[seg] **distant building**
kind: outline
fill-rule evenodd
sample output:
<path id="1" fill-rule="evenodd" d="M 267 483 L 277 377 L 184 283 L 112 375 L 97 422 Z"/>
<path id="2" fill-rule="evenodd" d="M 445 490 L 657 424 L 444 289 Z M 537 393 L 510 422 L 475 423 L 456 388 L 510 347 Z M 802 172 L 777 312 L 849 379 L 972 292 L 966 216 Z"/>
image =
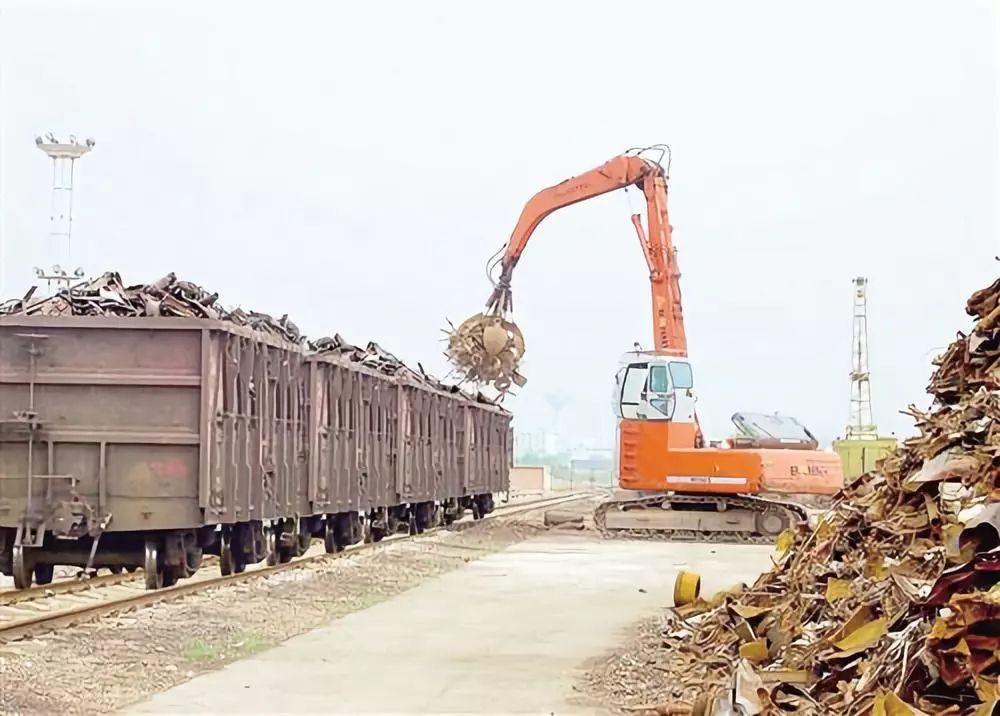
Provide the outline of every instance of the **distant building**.
<path id="1" fill-rule="evenodd" d="M 510 470 L 510 485 L 512 491 L 521 492 L 547 492 L 552 489 L 550 468 L 546 466 L 516 466 Z"/>
<path id="2" fill-rule="evenodd" d="M 611 471 L 613 462 L 613 454 L 611 450 L 592 450 L 582 454 L 574 455 L 570 460 L 570 466 L 573 471 Z"/>

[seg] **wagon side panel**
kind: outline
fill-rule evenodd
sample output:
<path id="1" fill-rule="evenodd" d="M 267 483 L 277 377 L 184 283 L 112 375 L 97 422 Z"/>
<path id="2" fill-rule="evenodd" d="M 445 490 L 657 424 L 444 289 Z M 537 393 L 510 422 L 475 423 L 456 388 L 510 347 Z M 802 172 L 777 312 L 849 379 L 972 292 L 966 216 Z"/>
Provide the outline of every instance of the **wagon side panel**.
<path id="1" fill-rule="evenodd" d="M 200 525 L 207 490 L 202 480 L 202 441 L 211 429 L 201 421 L 208 396 L 203 395 L 207 354 L 201 329 L 163 330 L 105 322 L 6 320 L 0 323 L 0 526 L 17 527 L 23 523 L 69 533 L 83 524 L 91 526 L 105 523 L 109 532 Z"/>
<path id="2" fill-rule="evenodd" d="M 357 450 L 357 374 L 336 363 L 314 360 L 309 363 L 312 379 L 309 437 L 312 447 L 308 458 L 316 492 L 312 499 L 313 513 L 334 513 L 358 510 L 361 505 L 360 462 Z"/>

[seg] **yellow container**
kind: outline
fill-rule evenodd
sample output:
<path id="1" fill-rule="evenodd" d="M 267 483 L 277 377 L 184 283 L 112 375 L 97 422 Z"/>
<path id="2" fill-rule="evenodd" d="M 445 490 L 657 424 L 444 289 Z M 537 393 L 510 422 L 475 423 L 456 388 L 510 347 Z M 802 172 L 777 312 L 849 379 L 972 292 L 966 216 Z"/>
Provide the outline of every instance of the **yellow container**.
<path id="1" fill-rule="evenodd" d="M 693 602 L 700 596 L 700 576 L 695 573 L 681 570 L 678 574 L 675 581 L 674 592 L 674 607 L 684 606 Z"/>
<path id="2" fill-rule="evenodd" d="M 898 441 L 894 438 L 878 438 L 876 439 L 851 439 L 837 440 L 833 442 L 833 449 L 841 459 L 845 480 L 850 481 L 869 471 L 874 470 L 878 461 L 882 458 L 895 450 Z"/>

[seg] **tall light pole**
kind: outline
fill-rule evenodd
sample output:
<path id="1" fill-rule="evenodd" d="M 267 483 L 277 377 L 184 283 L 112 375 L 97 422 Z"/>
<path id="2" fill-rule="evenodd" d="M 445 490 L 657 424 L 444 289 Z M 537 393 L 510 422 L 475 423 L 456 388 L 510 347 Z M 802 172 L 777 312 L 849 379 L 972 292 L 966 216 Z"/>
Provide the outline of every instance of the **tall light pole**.
<path id="1" fill-rule="evenodd" d="M 34 268 L 35 276 L 46 281 L 50 292 L 69 287 L 73 278 L 81 278 L 84 274 L 83 269 L 78 267 L 69 272 L 72 265 L 72 217 L 75 162 L 89 152 L 95 145 L 94 140 L 88 138 L 82 145 L 72 134 L 66 142 L 58 140 L 50 131 L 44 137 L 36 137 L 35 142 L 37 147 L 52 159 L 53 171 L 48 256 L 53 262 L 50 269 Z"/>

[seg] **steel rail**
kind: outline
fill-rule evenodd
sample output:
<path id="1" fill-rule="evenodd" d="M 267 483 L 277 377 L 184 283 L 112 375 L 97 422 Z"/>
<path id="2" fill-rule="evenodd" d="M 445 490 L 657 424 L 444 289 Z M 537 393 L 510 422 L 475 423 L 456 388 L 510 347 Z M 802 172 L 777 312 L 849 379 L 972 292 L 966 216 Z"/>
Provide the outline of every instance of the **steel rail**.
<path id="1" fill-rule="evenodd" d="M 175 600 L 185 596 L 213 588 L 269 576 L 285 571 L 304 568 L 313 564 L 350 556 L 402 542 L 419 540 L 443 531 L 462 531 L 495 519 L 593 497 L 594 493 L 582 492 L 545 498 L 535 501 L 497 506 L 493 512 L 479 520 L 463 520 L 448 526 L 438 526 L 415 535 L 393 535 L 379 542 L 357 544 L 337 553 L 321 553 L 297 557 L 288 562 L 270 566 L 249 567 L 245 572 L 202 578 L 192 577 L 173 586 L 157 590 L 144 591 L 137 594 L 49 611 L 39 610 L 35 613 L 0 623 L 0 643 L 12 641 L 34 634 L 70 626 L 113 614 Z M 84 581 L 67 582 L 80 586 L 76 591 L 67 589 L 44 597 L 34 597 L 33 602 L 46 598 L 57 600 L 60 595 L 84 593 L 79 596 L 94 596 L 107 587 L 140 582 L 136 576 L 127 575 L 106 575 L 124 579 L 120 581 L 99 577 Z M 18 609 L 17 602 L 7 602 L 12 610 L 30 611 L 26 608 Z M 35 589 L 52 591 L 55 585 L 46 585 Z"/>

